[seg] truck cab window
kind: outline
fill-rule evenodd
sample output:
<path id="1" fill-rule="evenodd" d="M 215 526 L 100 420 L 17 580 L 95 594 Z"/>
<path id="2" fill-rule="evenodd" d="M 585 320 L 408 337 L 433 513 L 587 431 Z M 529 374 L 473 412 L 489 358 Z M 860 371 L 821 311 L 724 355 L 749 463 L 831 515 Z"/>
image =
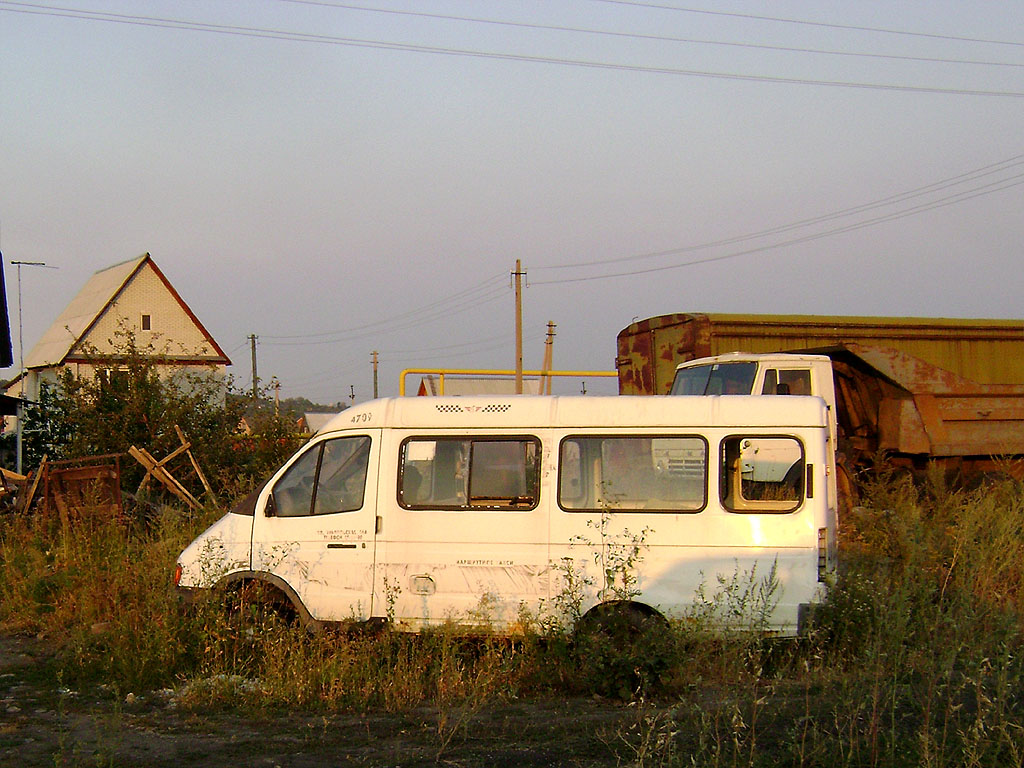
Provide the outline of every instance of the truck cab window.
<path id="1" fill-rule="evenodd" d="M 276 483 L 273 492 L 273 508 L 277 516 L 290 517 L 353 511 L 362 508 L 370 450 L 370 438 L 364 435 L 324 441 L 313 446 L 302 455 Z"/>
<path id="2" fill-rule="evenodd" d="M 809 369 L 768 369 L 765 374 L 761 395 L 812 395 L 811 380 L 811 373 Z"/>
<path id="3" fill-rule="evenodd" d="M 757 370 L 757 362 L 736 362 L 734 363 L 718 363 L 682 368 L 677 371 L 671 392 L 672 395 L 712 395 L 735 394 L 751 395 Z"/>

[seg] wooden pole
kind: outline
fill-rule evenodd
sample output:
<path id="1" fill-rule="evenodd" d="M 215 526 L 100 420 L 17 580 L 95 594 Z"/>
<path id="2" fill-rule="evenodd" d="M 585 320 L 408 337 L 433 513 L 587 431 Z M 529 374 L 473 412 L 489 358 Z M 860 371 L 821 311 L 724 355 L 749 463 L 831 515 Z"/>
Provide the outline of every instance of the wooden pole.
<path id="1" fill-rule="evenodd" d="M 545 374 L 543 378 L 544 382 L 544 394 L 551 395 L 551 386 L 552 378 L 550 375 L 553 363 L 553 339 L 555 335 L 554 330 L 556 326 L 552 321 L 548 321 L 548 329 L 545 341 L 545 350 L 543 368 Z"/>
<path id="2" fill-rule="evenodd" d="M 256 343 L 258 338 L 255 334 L 251 334 L 249 338 L 251 345 L 252 382 L 252 395 L 254 403 L 258 398 L 258 385 L 257 364 Z"/>
<path id="3" fill-rule="evenodd" d="M 523 394 L 523 364 L 522 341 L 522 283 L 521 279 L 524 274 L 521 267 L 521 260 L 517 259 L 514 272 L 515 308 L 515 394 Z"/>

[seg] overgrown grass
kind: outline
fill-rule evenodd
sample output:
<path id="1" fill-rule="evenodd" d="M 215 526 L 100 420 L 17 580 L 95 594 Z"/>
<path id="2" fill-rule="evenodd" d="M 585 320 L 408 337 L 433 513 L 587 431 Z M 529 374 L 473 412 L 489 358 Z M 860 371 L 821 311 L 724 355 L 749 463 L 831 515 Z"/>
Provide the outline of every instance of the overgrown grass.
<path id="1" fill-rule="evenodd" d="M 595 735 L 624 762 L 637 765 L 996 766 L 1024 764 L 1024 611 L 1024 485 L 1004 478 L 969 491 L 947 487 L 938 473 L 920 483 L 885 473 L 864 487 L 863 505 L 842 522 L 842 575 L 813 633 L 799 642 L 765 641 L 755 632 L 716 630 L 700 610 L 651 644 L 597 645 L 543 629 L 545 622 L 524 617 L 524 636 L 467 638 L 446 627 L 414 637 L 386 631 L 311 635 L 286 625 L 275 614 L 231 615 L 215 600 L 184 611 L 170 584 L 176 554 L 206 522 L 170 508 L 147 522 L 130 522 L 93 512 L 63 522 L 57 514 L 0 519 L 0 621 L 5 631 L 44 634 L 58 649 L 54 672 L 68 685 L 105 684 L 123 692 L 173 687 L 181 707 L 406 712 L 426 707 L 434 711 L 439 755 L 458 739 L 482 708 L 529 697 L 589 695 L 596 690 L 628 700 L 621 725 Z M 636 671 L 657 652 L 660 663 Z"/>

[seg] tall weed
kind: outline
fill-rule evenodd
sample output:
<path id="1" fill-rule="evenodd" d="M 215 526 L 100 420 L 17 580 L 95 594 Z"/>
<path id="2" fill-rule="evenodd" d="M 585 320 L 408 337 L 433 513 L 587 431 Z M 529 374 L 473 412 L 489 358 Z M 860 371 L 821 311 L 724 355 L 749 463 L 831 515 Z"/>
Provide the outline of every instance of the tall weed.
<path id="1" fill-rule="evenodd" d="M 769 641 L 758 631 L 781 586 L 771 573 L 740 574 L 713 586 L 688 621 L 673 624 L 657 646 L 617 647 L 614 638 L 589 647 L 542 617 L 524 614 L 515 640 L 487 633 L 486 603 L 480 603 L 479 636 L 470 639 L 446 626 L 414 636 L 389 631 L 305 633 L 272 612 L 228 613 L 217 596 L 184 611 L 170 583 L 179 550 L 217 511 L 194 518 L 172 508 L 148 519 L 84 512 L 64 524 L 56 514 L 0 517 L 0 624 L 4 631 L 28 632 L 50 638 L 58 653 L 54 671 L 68 684 L 103 683 L 122 691 L 173 686 L 180 706 L 430 712 L 438 758 L 452 750 L 484 707 L 516 698 L 589 693 L 596 689 L 595 663 L 622 670 L 623 681 L 641 680 L 620 727 L 602 736 L 607 746 L 637 765 L 980 766 L 1020 765 L 1024 759 L 1024 648 L 1021 617 L 1024 604 L 1024 486 L 1002 478 L 972 489 L 952 487 L 936 472 L 921 482 L 884 472 L 863 489 L 862 506 L 842 524 L 841 576 L 814 629 L 800 641 Z M 639 665 L 657 651 L 656 674 L 637 679 Z M 571 615 L 575 603 L 570 593 L 556 612 Z"/>

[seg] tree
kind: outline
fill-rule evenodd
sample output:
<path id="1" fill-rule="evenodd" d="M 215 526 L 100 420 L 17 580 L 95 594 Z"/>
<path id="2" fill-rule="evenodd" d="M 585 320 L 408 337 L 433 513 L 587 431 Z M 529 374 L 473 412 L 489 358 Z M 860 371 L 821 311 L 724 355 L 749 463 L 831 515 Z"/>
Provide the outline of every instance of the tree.
<path id="1" fill-rule="evenodd" d="M 247 401 L 232 394 L 232 385 L 216 375 L 213 369 L 178 366 L 158 356 L 151 345 L 140 348 L 131 330 L 119 329 L 114 355 L 99 355 L 88 349 L 85 354 L 97 375 L 84 377 L 63 370 L 55 386 L 42 386 L 37 407 L 31 408 L 25 417 L 24 452 L 27 467 L 37 465 L 45 453 L 52 460 L 127 453 L 130 446 L 144 448 L 159 459 L 181 446 L 175 426 L 181 427 L 191 444 L 191 450 L 207 477 L 230 495 L 246 488 L 280 464 L 296 447 L 294 431 L 287 422 L 270 415 L 260 418 L 254 434 L 242 439 L 237 432 Z M 144 476 L 144 469 L 132 460 L 121 462 L 124 487 L 134 489 Z"/>

